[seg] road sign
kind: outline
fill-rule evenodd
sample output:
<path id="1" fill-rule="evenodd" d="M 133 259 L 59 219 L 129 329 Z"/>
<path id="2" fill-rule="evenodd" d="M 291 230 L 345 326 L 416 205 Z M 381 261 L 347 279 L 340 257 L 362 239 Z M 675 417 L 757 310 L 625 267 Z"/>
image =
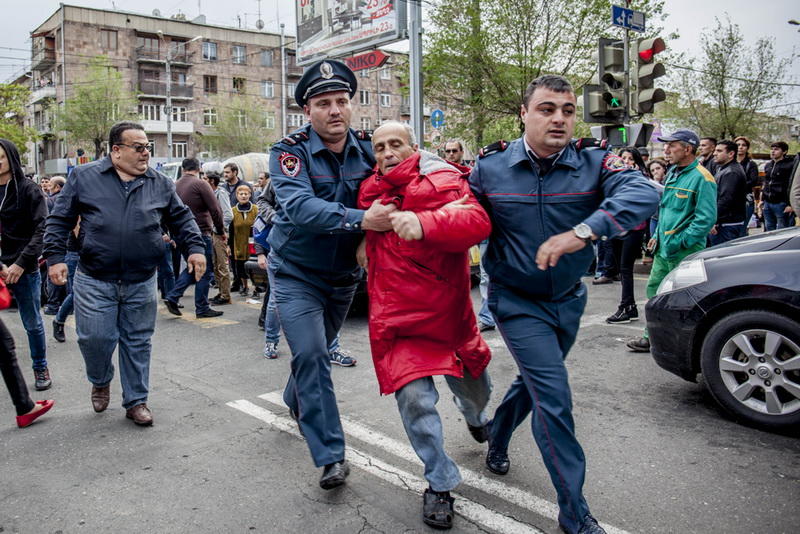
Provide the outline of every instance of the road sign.
<path id="1" fill-rule="evenodd" d="M 645 13 L 614 5 L 612 7 L 612 25 L 613 25 L 639 32 L 645 32 Z"/>
<path id="2" fill-rule="evenodd" d="M 435 109 L 431 114 L 431 123 L 433 127 L 437 129 L 442 127 L 444 123 L 444 112 L 439 109 Z"/>

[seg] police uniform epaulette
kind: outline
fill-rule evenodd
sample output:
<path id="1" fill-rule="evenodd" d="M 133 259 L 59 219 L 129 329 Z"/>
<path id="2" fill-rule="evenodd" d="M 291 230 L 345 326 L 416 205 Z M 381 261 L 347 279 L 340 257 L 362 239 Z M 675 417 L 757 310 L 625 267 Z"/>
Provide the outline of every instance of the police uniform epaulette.
<path id="1" fill-rule="evenodd" d="M 307 141 L 310 137 L 304 132 L 296 132 L 285 137 L 278 142 L 284 143 L 290 145 L 295 145 L 301 142 Z"/>
<path id="2" fill-rule="evenodd" d="M 479 157 L 482 158 L 490 155 L 497 152 L 504 151 L 508 147 L 508 143 L 504 140 L 500 140 L 484 147 L 479 150 Z"/>
<path id="3" fill-rule="evenodd" d="M 582 138 L 572 141 L 577 151 L 587 148 L 596 148 L 607 149 L 608 144 L 606 139 L 599 140 L 595 138 Z"/>
<path id="4" fill-rule="evenodd" d="M 367 141 L 371 141 L 372 137 L 372 132 L 368 130 L 356 130 L 355 132 L 354 130 L 354 135 L 360 140 Z"/>

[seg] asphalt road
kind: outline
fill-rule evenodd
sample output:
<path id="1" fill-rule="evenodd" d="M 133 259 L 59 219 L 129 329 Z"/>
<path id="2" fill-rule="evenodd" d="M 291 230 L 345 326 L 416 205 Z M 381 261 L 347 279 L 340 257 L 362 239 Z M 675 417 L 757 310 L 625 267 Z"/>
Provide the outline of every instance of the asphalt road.
<path id="1" fill-rule="evenodd" d="M 54 410 L 27 429 L 16 429 L 10 401 L 0 401 L 0 528 L 0 532 L 60 533 L 129 532 L 429 532 L 420 521 L 422 469 L 409 447 L 392 397 L 379 397 L 368 349 L 366 318 L 348 318 L 342 333 L 342 345 L 359 359 L 357 367 L 332 369 L 354 470 L 345 488 L 326 492 L 317 487 L 319 473 L 279 397 L 288 375 L 289 355 L 285 342 L 279 345 L 280 359 L 271 361 L 262 358 L 263 334 L 255 325 L 259 307 L 237 296 L 220 319 L 194 320 L 191 297 L 186 295 L 187 317 L 175 318 L 160 307 L 151 368 L 151 405 L 155 420 L 153 428 L 138 428 L 124 418 L 118 381 L 112 383 L 112 404 L 104 414 L 94 414 L 71 319 L 64 345 L 51 340 L 50 317 L 45 317 L 53 388 L 34 397 L 56 399 Z M 578 339 L 568 359 L 578 433 L 589 461 L 585 494 L 595 516 L 612 532 L 796 533 L 800 512 L 800 436 L 772 434 L 738 425 L 723 416 L 702 385 L 687 383 L 657 367 L 649 355 L 628 353 L 621 340 L 638 335 L 643 322 L 612 326 L 602 320 L 616 309 L 620 285 L 590 287 L 590 299 Z M 455 532 L 557 532 L 554 493 L 526 423 L 520 427 L 511 445 L 511 472 L 503 478 L 491 474 L 482 466 L 486 447 L 473 442 L 443 382 L 439 381 L 447 447 L 466 479 L 458 491 Z M 517 371 L 497 331 L 485 335 L 495 355 L 489 369 L 495 386 L 491 407 L 496 406 Z M 2 312 L 2 318 L 14 335 L 30 387 L 33 382 L 25 335 L 16 312 Z M 644 279 L 636 280 L 641 312 Z"/>

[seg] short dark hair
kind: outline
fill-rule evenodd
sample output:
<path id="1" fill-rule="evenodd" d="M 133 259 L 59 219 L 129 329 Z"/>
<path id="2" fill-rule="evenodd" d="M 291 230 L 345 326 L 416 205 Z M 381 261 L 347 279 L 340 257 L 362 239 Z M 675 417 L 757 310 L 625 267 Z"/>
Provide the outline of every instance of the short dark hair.
<path id="1" fill-rule="evenodd" d="M 574 89 L 568 80 L 562 76 L 556 75 L 542 75 L 533 80 L 526 88 L 523 99 L 523 104 L 526 109 L 533 94 L 537 88 L 542 87 L 556 92 L 563 93 L 569 92 L 574 94 Z"/>
<path id="2" fill-rule="evenodd" d="M 130 121 L 122 121 L 114 124 L 109 131 L 108 150 L 110 151 L 112 146 L 121 144 L 123 140 L 122 137 L 123 133 L 128 130 L 136 130 L 145 131 L 144 127 L 138 123 Z"/>
<path id="3" fill-rule="evenodd" d="M 181 166 L 184 171 L 200 171 L 200 163 L 198 159 L 194 158 L 185 158 L 182 162 Z"/>
<path id="4" fill-rule="evenodd" d="M 734 153 L 738 152 L 738 147 L 735 142 L 728 140 L 722 140 L 718 141 L 717 146 L 721 145 L 725 147 L 726 152 L 734 152 Z"/>
<path id="5" fill-rule="evenodd" d="M 700 140 L 707 140 L 711 141 L 713 145 L 719 144 L 716 138 L 707 136 L 708 137 L 701 137 Z"/>
<path id="6" fill-rule="evenodd" d="M 782 150 L 784 152 L 788 152 L 789 148 L 787 143 L 782 141 L 778 141 L 773 143 L 769 146 L 772 148 L 778 148 Z"/>
<path id="7" fill-rule="evenodd" d="M 224 165 L 224 168 L 228 168 L 232 170 L 231 171 L 238 174 L 239 170 L 238 165 L 237 167 L 236 163 L 231 162 Z"/>
<path id="8" fill-rule="evenodd" d="M 221 179 L 220 175 L 215 171 L 208 171 L 205 175 L 206 179 L 207 179 L 213 182 L 215 186 L 219 186 Z"/>

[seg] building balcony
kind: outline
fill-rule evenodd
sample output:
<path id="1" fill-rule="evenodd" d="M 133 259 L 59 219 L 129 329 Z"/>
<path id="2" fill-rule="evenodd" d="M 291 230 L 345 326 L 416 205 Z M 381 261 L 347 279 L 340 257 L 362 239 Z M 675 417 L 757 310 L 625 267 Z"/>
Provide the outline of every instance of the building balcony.
<path id="1" fill-rule="evenodd" d="M 35 104 L 40 102 L 46 99 L 56 99 L 56 88 L 54 84 L 50 84 L 43 86 L 34 88 L 31 93 L 30 100 L 30 104 Z"/>
<path id="2" fill-rule="evenodd" d="M 149 63 L 166 64 L 166 52 L 159 49 L 154 49 L 146 47 L 140 47 L 135 49 L 135 53 L 136 61 L 140 63 Z M 170 58 L 171 65 L 176 66 L 191 66 L 191 62 L 193 54 L 185 51 L 173 52 Z"/>
<path id="3" fill-rule="evenodd" d="M 39 121 L 34 126 L 38 134 L 45 136 L 53 134 L 53 129 L 51 121 Z"/>
<path id="4" fill-rule="evenodd" d="M 32 53 L 31 68 L 32 70 L 41 71 L 45 71 L 51 68 L 55 63 L 56 56 L 54 48 L 46 47 L 41 47 L 37 48 L 34 48 Z"/>
<path id="5" fill-rule="evenodd" d="M 403 115 L 410 115 L 410 105 L 400 105 L 399 110 L 400 108 L 400 114 Z"/>
<path id="6" fill-rule="evenodd" d="M 290 97 L 286 99 L 287 105 L 288 107 L 293 108 L 300 108 L 300 107 L 295 100 L 294 97 Z"/>
<path id="7" fill-rule="evenodd" d="M 140 123 L 148 134 L 167 134 L 167 120 L 142 120 Z M 171 128 L 173 134 L 185 134 L 189 135 L 194 134 L 194 123 L 190 121 L 172 121 Z"/>
<path id="8" fill-rule="evenodd" d="M 139 82 L 139 98 L 166 98 L 166 83 L 161 81 L 145 80 Z M 171 83 L 171 98 L 174 100 L 189 100 L 193 99 L 193 93 L 194 85 Z"/>
<path id="9" fill-rule="evenodd" d="M 304 71 L 303 67 L 296 67 L 298 66 L 289 67 L 287 66 L 286 70 L 287 76 L 296 77 L 300 77 L 303 75 Z"/>

